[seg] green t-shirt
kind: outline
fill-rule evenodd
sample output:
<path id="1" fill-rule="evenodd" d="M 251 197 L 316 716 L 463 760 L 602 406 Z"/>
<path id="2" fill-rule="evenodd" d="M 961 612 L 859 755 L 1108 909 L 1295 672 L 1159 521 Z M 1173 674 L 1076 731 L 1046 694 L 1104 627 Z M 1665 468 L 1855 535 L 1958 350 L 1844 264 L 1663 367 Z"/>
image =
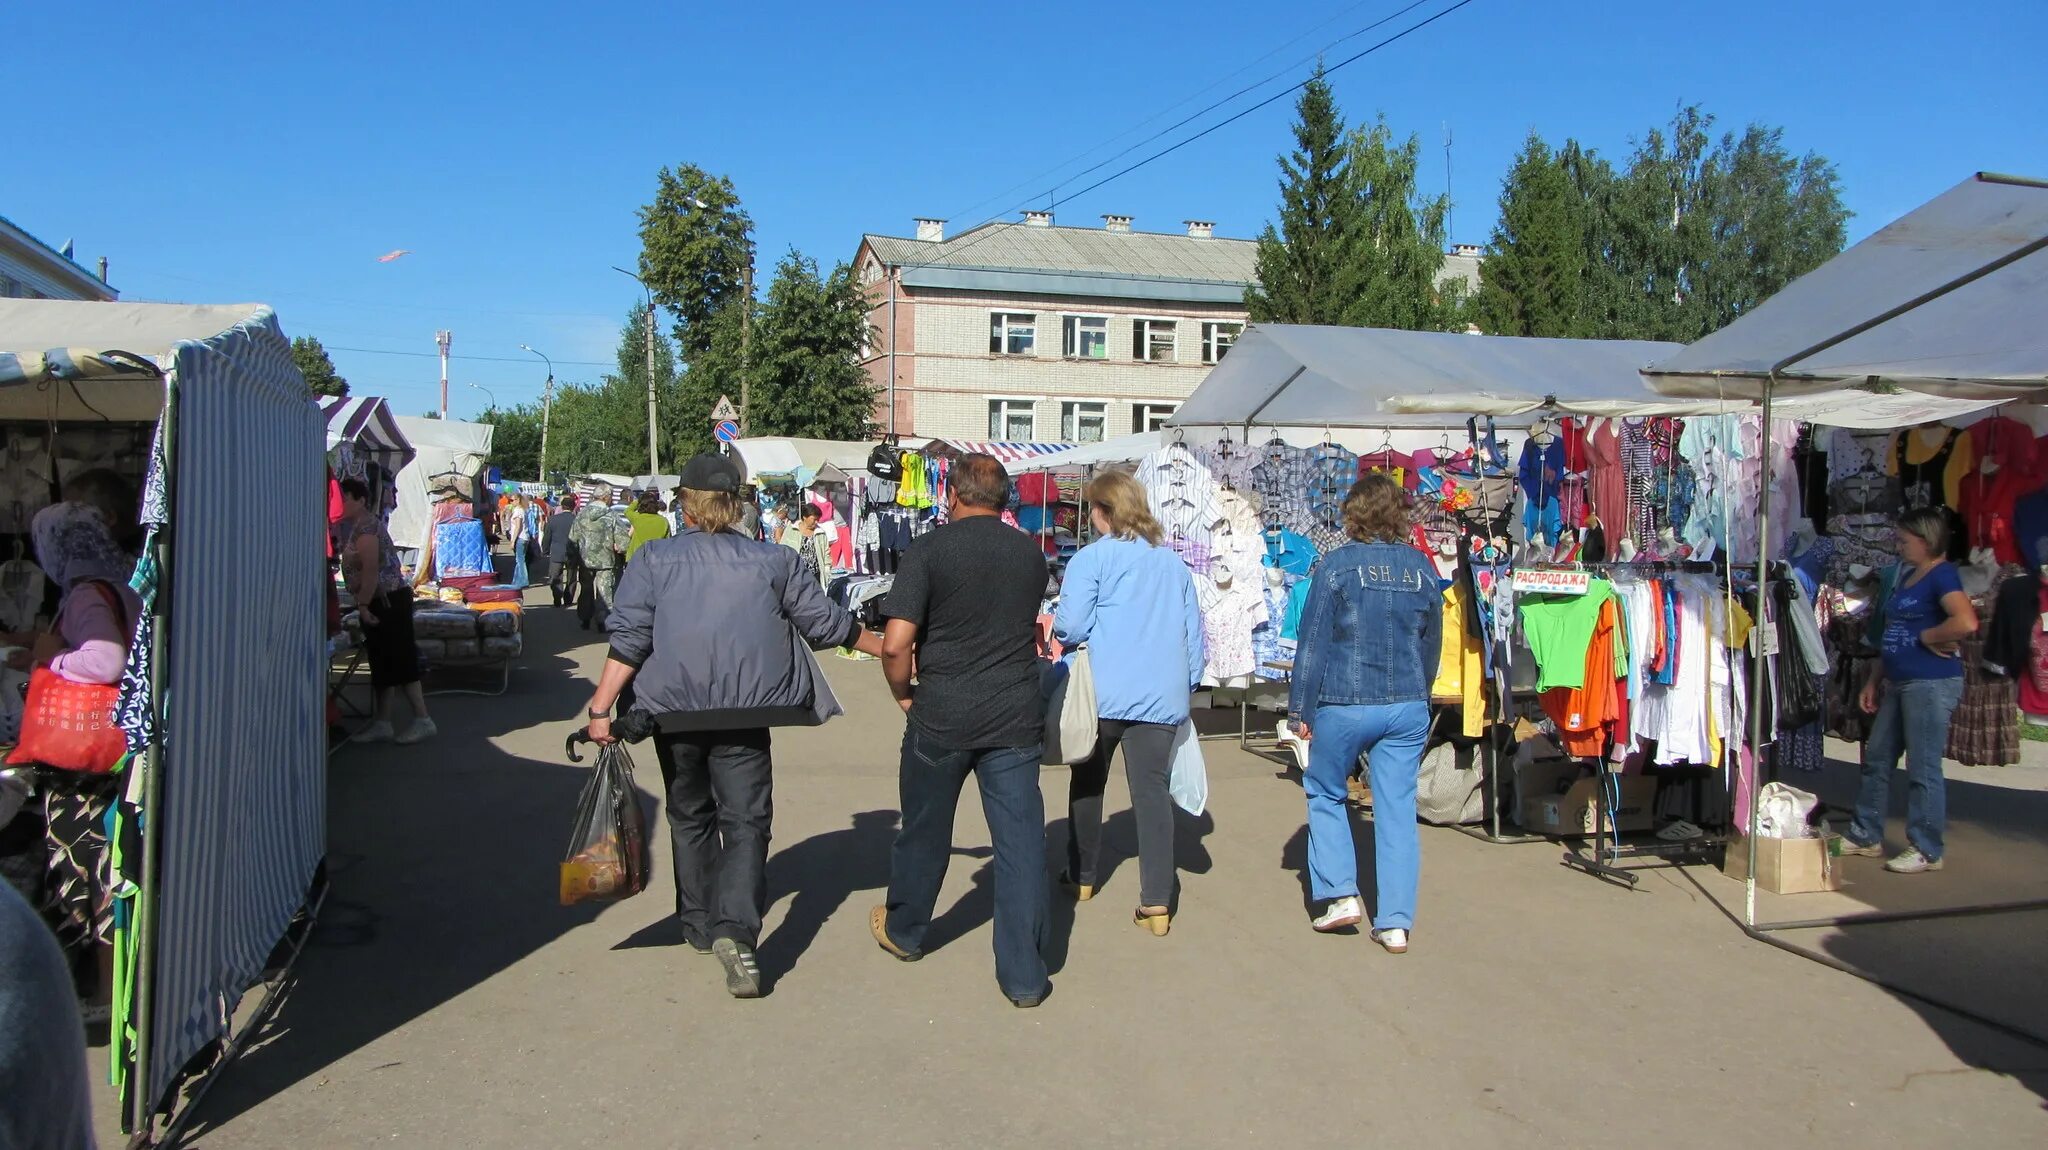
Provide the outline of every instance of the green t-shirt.
<path id="1" fill-rule="evenodd" d="M 1538 689 L 1583 688 L 1587 655 L 1602 605 L 1612 597 L 1612 585 L 1604 579 L 1593 579 L 1585 594 L 1531 596 L 1518 601 L 1524 635 L 1539 668 Z"/>
<path id="2" fill-rule="evenodd" d="M 659 513 L 643 513 L 636 510 L 629 510 L 624 513 L 631 526 L 631 535 L 626 554 L 629 559 L 645 543 L 658 539 L 667 538 L 670 534 L 670 523 L 666 516 Z"/>

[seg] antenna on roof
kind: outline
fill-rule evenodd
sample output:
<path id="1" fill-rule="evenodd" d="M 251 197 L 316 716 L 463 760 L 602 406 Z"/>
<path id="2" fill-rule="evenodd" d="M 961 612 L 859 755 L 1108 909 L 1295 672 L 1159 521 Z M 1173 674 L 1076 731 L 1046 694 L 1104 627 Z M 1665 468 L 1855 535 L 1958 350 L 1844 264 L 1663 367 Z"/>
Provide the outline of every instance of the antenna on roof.
<path id="1" fill-rule="evenodd" d="M 1452 132 L 1446 120 L 1443 124 L 1443 142 L 1446 179 L 1446 202 L 1447 216 L 1446 220 L 1447 238 L 1455 243 L 1457 237 L 1454 220 L 1455 201 L 1451 193 L 1451 176 L 1452 170 L 1451 153 L 1453 140 Z"/>

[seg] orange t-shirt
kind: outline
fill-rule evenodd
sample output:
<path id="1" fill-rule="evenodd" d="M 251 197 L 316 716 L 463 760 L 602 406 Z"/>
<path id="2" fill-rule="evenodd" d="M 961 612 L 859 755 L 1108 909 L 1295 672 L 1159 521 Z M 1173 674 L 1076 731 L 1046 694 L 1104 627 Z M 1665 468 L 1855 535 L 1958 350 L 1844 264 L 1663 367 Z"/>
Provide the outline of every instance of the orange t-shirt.
<path id="1" fill-rule="evenodd" d="M 1542 693 L 1540 703 L 1558 729 L 1560 747 L 1566 754 L 1579 757 L 1597 757 L 1605 753 L 1610 731 L 1621 714 L 1622 702 L 1614 672 L 1615 660 L 1614 639 L 1618 618 L 1614 599 L 1601 605 L 1586 657 L 1586 671 L 1581 688 L 1558 687 Z"/>

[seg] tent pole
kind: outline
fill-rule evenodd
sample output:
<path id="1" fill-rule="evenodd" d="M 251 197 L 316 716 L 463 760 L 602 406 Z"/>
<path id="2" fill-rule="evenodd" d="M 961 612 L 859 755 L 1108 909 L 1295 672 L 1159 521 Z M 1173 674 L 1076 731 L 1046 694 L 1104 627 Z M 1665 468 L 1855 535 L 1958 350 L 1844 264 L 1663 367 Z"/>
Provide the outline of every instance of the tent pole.
<path id="1" fill-rule="evenodd" d="M 1247 428 L 1251 425 L 1271 402 L 1279 397 L 1299 376 L 1305 372 L 1305 366 L 1298 365 L 1290 375 L 1270 394 L 1253 409 L 1245 419 L 1245 424 Z"/>
<path id="2" fill-rule="evenodd" d="M 1758 855 L 1759 801 L 1761 788 L 1765 673 L 1763 636 L 1756 638 L 1757 659 L 1751 675 L 1750 692 L 1749 736 L 1752 764 L 1747 786 L 1748 812 L 1745 847 L 1748 853 L 1745 881 L 1745 927 L 1753 928 L 1756 923 L 1756 879 Z M 1760 470 L 1758 514 L 1758 550 L 1756 576 L 1759 599 L 1756 624 L 1761 627 L 1767 608 L 1769 561 L 1769 513 L 1768 476 Z M 1771 422 L 1776 372 L 1774 368 L 1765 381 L 1761 403 L 1762 435 L 1766 462 L 1770 457 Z"/>
<path id="3" fill-rule="evenodd" d="M 136 965 L 131 1016 L 134 1026 L 134 1068 L 128 1079 L 131 1092 L 128 1102 L 129 1133 L 146 1137 L 153 1124 L 157 1085 L 152 1076 L 155 996 L 153 989 L 157 927 L 155 911 L 159 901 L 163 748 L 167 717 L 164 707 L 170 624 L 168 605 L 177 577 L 173 556 L 176 520 L 179 391 L 176 363 L 164 376 L 165 399 L 162 417 L 163 483 L 168 524 L 157 531 L 154 546 L 158 567 L 153 613 L 150 705 L 155 714 L 156 737 L 142 755 L 141 889 L 135 903 Z"/>

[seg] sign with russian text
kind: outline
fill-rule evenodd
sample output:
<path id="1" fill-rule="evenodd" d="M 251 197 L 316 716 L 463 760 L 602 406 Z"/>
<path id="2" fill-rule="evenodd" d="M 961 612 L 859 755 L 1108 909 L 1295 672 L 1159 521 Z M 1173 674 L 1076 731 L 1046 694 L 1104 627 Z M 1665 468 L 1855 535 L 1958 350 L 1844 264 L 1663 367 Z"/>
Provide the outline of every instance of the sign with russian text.
<path id="1" fill-rule="evenodd" d="M 1584 570 L 1554 570 L 1518 568 L 1513 572 L 1512 587 L 1516 593 L 1572 595 L 1584 594 L 1589 590 L 1591 573 Z"/>

